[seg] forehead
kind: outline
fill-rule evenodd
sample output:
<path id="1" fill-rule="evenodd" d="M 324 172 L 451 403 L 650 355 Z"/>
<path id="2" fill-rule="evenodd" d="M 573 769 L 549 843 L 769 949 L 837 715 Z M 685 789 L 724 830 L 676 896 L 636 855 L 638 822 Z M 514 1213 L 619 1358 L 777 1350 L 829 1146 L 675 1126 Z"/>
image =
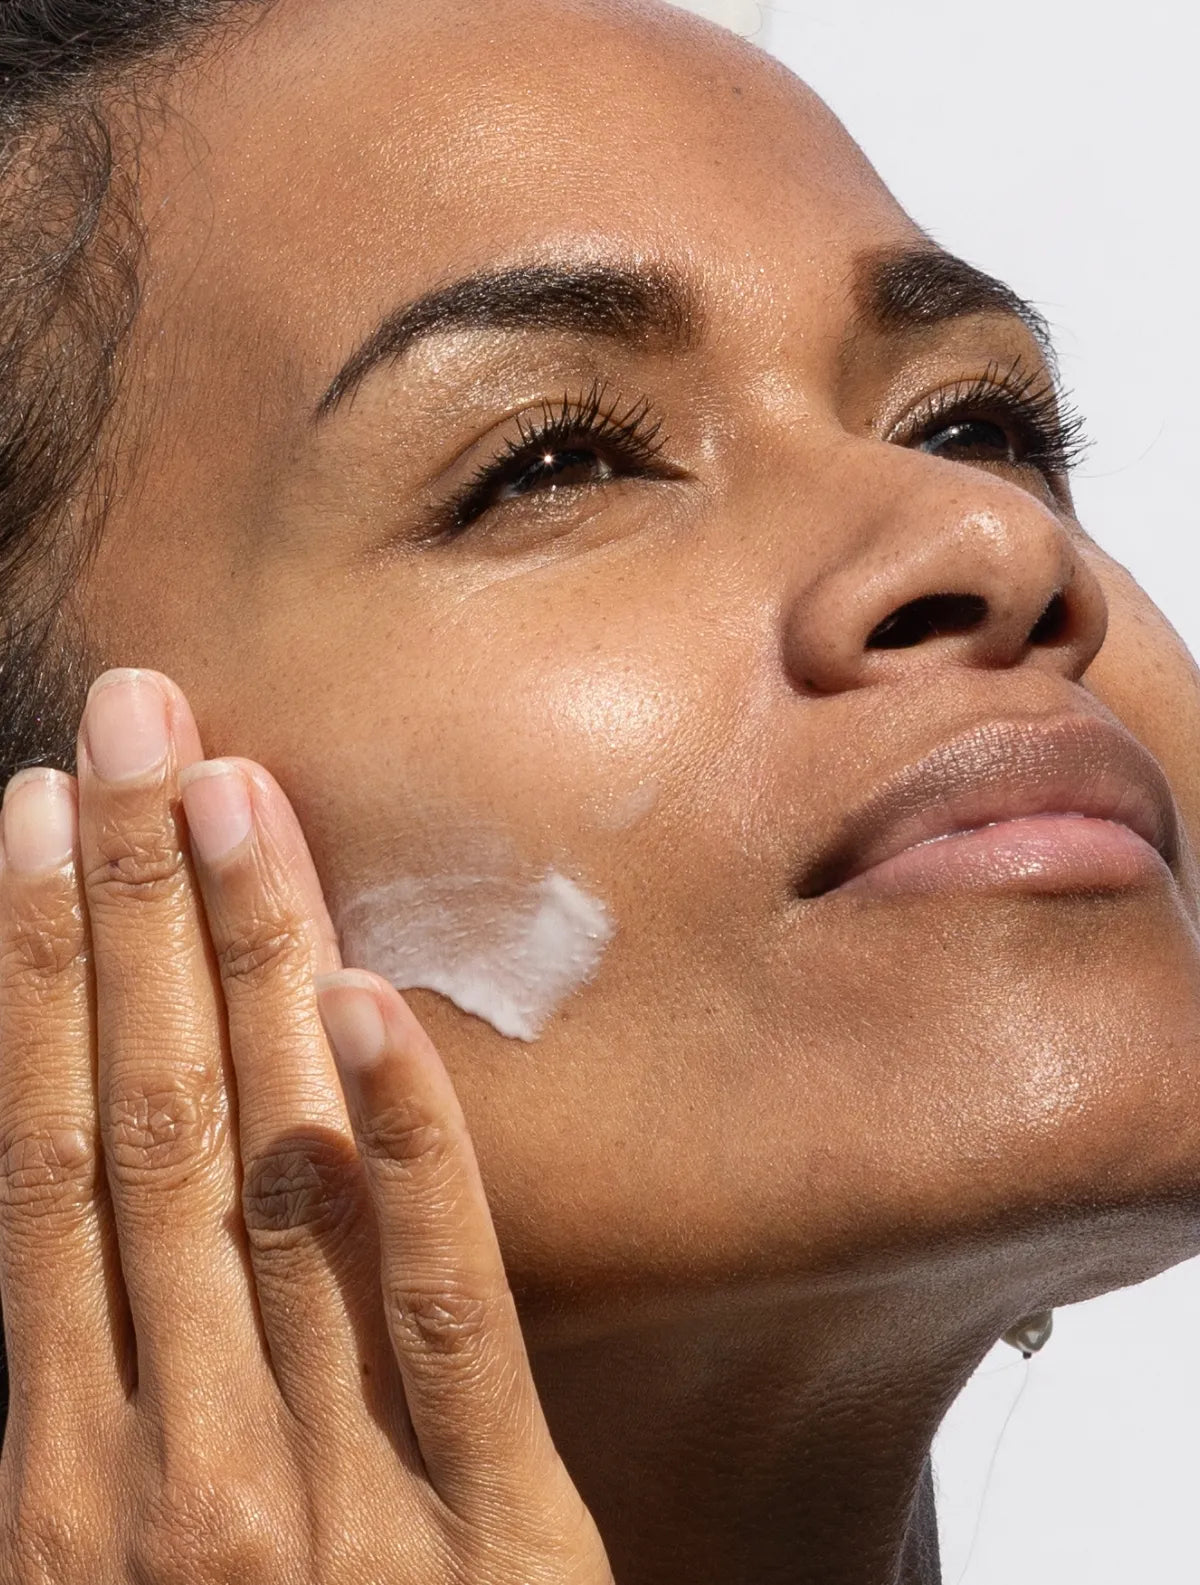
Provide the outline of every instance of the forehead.
<path id="1" fill-rule="evenodd" d="M 740 41 L 668 6 L 593 0 L 412 0 L 277 0 L 257 27 L 180 75 L 177 113 L 143 162 L 143 200 L 150 230 L 152 277 L 173 282 L 171 309 L 205 316 L 210 333 L 280 335 L 314 380 L 376 314 L 446 279 L 495 262 L 595 251 L 680 259 L 734 296 L 748 288 L 774 297 L 779 279 L 837 277 L 856 250 L 914 232 L 832 114 L 784 68 Z"/>

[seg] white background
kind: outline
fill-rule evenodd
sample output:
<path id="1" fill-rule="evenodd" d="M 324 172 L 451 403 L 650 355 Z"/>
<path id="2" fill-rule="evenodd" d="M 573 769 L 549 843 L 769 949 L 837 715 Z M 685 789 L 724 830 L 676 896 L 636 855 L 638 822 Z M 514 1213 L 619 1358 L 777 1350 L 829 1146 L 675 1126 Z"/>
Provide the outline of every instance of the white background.
<path id="1" fill-rule="evenodd" d="M 1200 651 L 1200 517 L 1193 486 L 1200 362 L 1200 197 L 1194 168 L 1200 152 L 1200 12 L 1192 0 L 857 0 L 781 0 L 762 7 L 757 38 L 829 101 L 913 217 L 947 247 L 997 274 L 1048 312 L 1066 375 L 1097 445 L 1076 479 L 1081 519 L 1103 547 L 1127 565 L 1198 655 Z M 946 1585 L 1196 1585 L 1200 1571 L 1200 1263 L 1193 1262 L 1145 1285 L 1061 1312 L 1050 1344 L 1028 1365 L 1002 1344 L 992 1352 L 949 1416 L 935 1449 Z M 695 0 L 694 9 L 728 16 L 749 32 L 747 0 Z"/>

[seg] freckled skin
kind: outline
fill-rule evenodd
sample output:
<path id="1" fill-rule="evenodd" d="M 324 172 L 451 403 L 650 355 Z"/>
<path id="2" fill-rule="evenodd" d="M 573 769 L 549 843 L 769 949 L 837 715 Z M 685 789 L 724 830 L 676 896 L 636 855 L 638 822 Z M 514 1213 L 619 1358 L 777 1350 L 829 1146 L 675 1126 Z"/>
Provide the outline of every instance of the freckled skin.
<path id="1" fill-rule="evenodd" d="M 798 904 L 790 888 L 851 808 L 904 765 L 981 720 L 1052 714 L 1100 702 L 1161 760 L 1193 844 L 1200 835 L 1200 675 L 1162 615 L 1033 478 L 884 443 L 867 426 L 896 381 L 895 354 L 863 341 L 849 373 L 838 360 L 856 254 L 919 236 L 829 112 L 776 62 L 675 10 L 563 0 L 280 0 L 257 29 L 163 85 L 174 114 L 148 119 L 142 153 L 149 273 L 123 400 L 124 423 L 140 438 L 80 602 L 105 663 L 157 667 L 177 680 L 194 704 L 209 751 L 262 760 L 294 800 L 334 910 L 374 879 L 455 869 L 460 814 L 501 833 L 532 866 L 566 868 L 620 923 L 600 972 L 530 1047 L 509 1041 L 429 991 L 407 997 L 446 1057 L 471 1126 L 552 1428 L 625 1585 L 682 1581 L 884 1582 L 914 1531 L 908 1509 L 936 1422 L 979 1356 L 1019 1316 L 1141 1278 L 1191 1253 L 1200 1160 L 1200 956 L 1193 852 L 1182 884 L 1097 896 L 974 894 Z M 677 359 L 555 338 L 474 336 L 435 343 L 377 375 L 320 430 L 308 415 L 334 371 L 386 310 L 470 269 L 558 250 L 683 261 L 704 283 L 713 336 Z M 506 416 L 601 376 L 630 400 L 650 397 L 683 482 L 622 481 L 548 515 L 520 502 L 439 550 L 417 547 L 422 509 L 459 452 L 502 430 Z M 932 387 L 1034 349 L 1024 331 L 990 316 L 947 326 L 919 354 Z M 988 600 L 982 626 L 899 650 L 867 650 L 866 635 L 904 602 L 951 588 Z M 1072 615 L 1061 644 L 1033 647 L 1023 639 L 1060 583 Z"/>

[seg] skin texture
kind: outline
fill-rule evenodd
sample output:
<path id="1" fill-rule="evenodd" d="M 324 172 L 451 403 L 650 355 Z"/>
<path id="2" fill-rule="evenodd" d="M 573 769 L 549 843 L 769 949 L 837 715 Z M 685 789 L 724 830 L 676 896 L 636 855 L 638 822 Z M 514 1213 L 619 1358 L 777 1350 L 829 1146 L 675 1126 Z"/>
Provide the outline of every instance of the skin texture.
<path id="1" fill-rule="evenodd" d="M 189 705 L 169 680 L 143 670 L 105 674 L 90 691 L 78 738 L 78 780 L 36 767 L 7 785 L 0 850 L 0 1033 L 7 1058 L 0 1087 L 0 1283 L 12 1396 L 0 1467 L 0 1576 L 11 1585 L 130 1585 L 130 1581 L 311 1585 L 488 1581 L 490 1585 L 614 1585 L 601 1538 L 549 1437 L 467 1129 L 444 1064 L 395 988 L 362 971 L 339 972 L 336 942 L 294 815 L 268 773 L 248 761 L 204 762 Z"/>
<path id="2" fill-rule="evenodd" d="M 971 316 L 901 343 L 853 329 L 852 264 L 862 252 L 921 239 L 836 121 L 790 74 L 749 47 L 674 10 L 538 0 L 392 5 L 380 0 L 280 0 L 257 28 L 163 82 L 139 127 L 147 286 L 122 390 L 123 480 L 78 602 L 104 663 L 158 668 L 185 690 L 207 753 L 246 756 L 271 770 L 299 815 L 334 920 L 359 890 L 402 874 L 455 873 L 463 850 L 495 838 L 538 874 L 553 865 L 602 899 L 619 927 L 598 974 L 530 1046 L 513 1043 L 429 991 L 404 998 L 443 1054 L 468 1121 L 550 1429 L 624 1584 L 721 1581 L 889 1582 L 914 1535 L 913 1498 L 939 1417 L 991 1341 L 1023 1314 L 1138 1280 L 1194 1252 L 1200 1136 L 1200 959 L 1194 842 L 1200 834 L 1200 678 L 1175 633 L 1032 470 L 950 461 L 882 438 L 910 398 L 1036 351 L 1027 332 L 999 315 Z M 885 778 L 969 726 L 1083 710 L 1115 717 L 1159 758 L 1188 834 L 1179 877 L 1103 894 L 990 891 L 797 901 L 795 879 Z M 540 334 L 477 332 L 427 343 L 314 427 L 310 413 L 339 366 L 385 311 L 471 269 L 556 256 L 674 261 L 695 279 L 708 333 L 682 355 Z M 548 507 L 513 501 L 445 547 L 419 545 L 431 501 L 514 430 L 510 416 L 599 379 L 658 413 L 676 478 L 614 482 Z M 905 602 L 950 589 L 986 600 L 982 621 L 901 650 L 867 649 L 867 635 Z M 1056 641 L 1032 644 L 1029 633 L 1057 589 L 1068 614 Z"/>

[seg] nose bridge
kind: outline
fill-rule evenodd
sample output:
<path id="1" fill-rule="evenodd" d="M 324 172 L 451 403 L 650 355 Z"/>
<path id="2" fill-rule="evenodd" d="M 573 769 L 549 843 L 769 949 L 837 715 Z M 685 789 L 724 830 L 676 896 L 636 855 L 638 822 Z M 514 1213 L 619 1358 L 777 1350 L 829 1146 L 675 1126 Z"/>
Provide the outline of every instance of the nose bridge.
<path id="1" fill-rule="evenodd" d="M 981 468 L 944 461 L 921 452 L 857 442 L 824 481 L 838 525 L 832 562 L 814 578 L 798 579 L 785 619 L 785 648 L 790 672 L 805 691 L 828 693 L 900 677 L 915 665 L 948 664 L 998 669 L 1028 663 L 1054 669 L 1074 680 L 1081 676 L 1103 643 L 1108 611 L 1100 584 L 1056 512 L 1018 484 Z M 871 446 L 869 464 L 859 446 Z"/>

